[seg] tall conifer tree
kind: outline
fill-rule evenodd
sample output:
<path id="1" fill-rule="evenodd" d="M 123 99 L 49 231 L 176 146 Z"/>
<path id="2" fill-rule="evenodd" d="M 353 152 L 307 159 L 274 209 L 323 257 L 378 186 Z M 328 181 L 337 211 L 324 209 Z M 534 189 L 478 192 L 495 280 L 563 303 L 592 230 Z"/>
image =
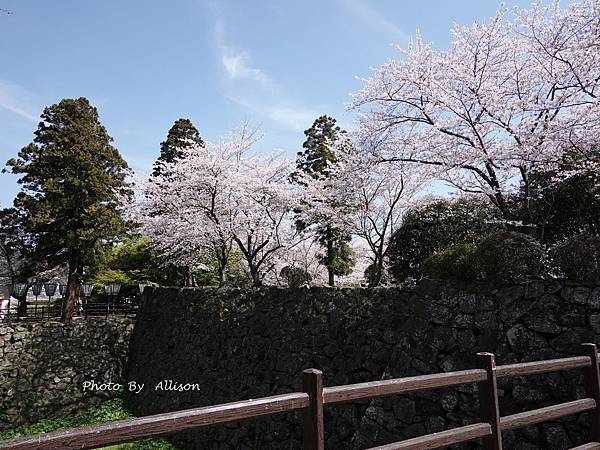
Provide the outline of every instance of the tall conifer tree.
<path id="1" fill-rule="evenodd" d="M 324 115 L 317 118 L 311 128 L 304 131 L 307 140 L 303 143 L 304 152 L 298 152 L 296 163 L 298 172 L 303 172 L 311 176 L 331 176 L 329 169 L 330 165 L 337 161 L 333 146 L 345 131 L 336 125 L 336 120 L 330 116 Z M 351 240 L 351 235 L 338 229 L 327 221 L 316 224 L 299 224 L 300 227 L 315 225 L 319 243 L 325 251 L 320 257 L 321 262 L 328 270 L 328 285 L 335 286 L 335 276 L 348 275 L 352 270 L 355 263 L 354 254 L 349 244 Z M 299 179 L 296 175 L 291 174 L 292 181 Z"/>
<path id="2" fill-rule="evenodd" d="M 203 146 L 205 145 L 200 135 L 198 130 L 189 119 L 180 118 L 174 122 L 168 133 L 166 140 L 161 143 L 160 155 L 157 160 L 154 166 L 153 175 L 161 174 L 161 163 L 170 163 L 174 162 L 182 157 L 185 150 L 198 145 Z"/>
<path id="3" fill-rule="evenodd" d="M 153 176 L 157 176 L 163 173 L 164 169 L 162 163 L 171 163 L 175 162 L 183 157 L 185 151 L 196 146 L 204 147 L 205 144 L 200 135 L 199 131 L 189 119 L 180 118 L 176 120 L 168 132 L 166 140 L 161 143 L 160 154 L 154 165 Z M 195 286 L 196 282 L 193 273 L 193 267 L 183 267 L 183 286 Z"/>
<path id="4" fill-rule="evenodd" d="M 62 315 L 62 322 L 71 322 L 84 268 L 94 256 L 97 246 L 109 243 L 129 227 L 118 211 L 121 201 L 131 195 L 130 185 L 126 180 L 129 167 L 116 148 L 111 145 L 112 140 L 104 126 L 100 123 L 97 111 L 85 97 L 75 99 L 63 99 L 58 103 L 44 109 L 33 142 L 21 149 L 17 159 L 12 159 L 7 162 L 10 171 L 21 176 L 19 182 L 23 187 L 15 199 L 14 205 L 24 230 L 29 234 L 32 252 L 38 261 L 47 260 L 50 265 L 68 264 L 68 280 Z"/>

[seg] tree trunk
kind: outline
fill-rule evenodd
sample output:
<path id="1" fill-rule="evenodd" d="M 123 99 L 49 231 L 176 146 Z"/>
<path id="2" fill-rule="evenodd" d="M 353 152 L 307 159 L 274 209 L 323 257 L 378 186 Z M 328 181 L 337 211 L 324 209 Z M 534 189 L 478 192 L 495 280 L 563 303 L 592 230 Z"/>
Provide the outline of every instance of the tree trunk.
<path id="1" fill-rule="evenodd" d="M 226 271 L 225 268 L 219 267 L 218 271 L 219 277 L 219 287 L 220 287 L 224 286 L 227 279 L 226 275 Z"/>
<path id="2" fill-rule="evenodd" d="M 189 266 L 185 266 L 184 270 L 183 285 L 185 287 L 195 287 L 197 286 L 195 278 L 193 272 L 192 268 Z"/>
<path id="3" fill-rule="evenodd" d="M 258 269 L 258 268 L 253 265 L 249 265 L 250 273 L 252 280 L 253 287 L 261 287 L 262 285 L 262 281 L 260 278 L 260 273 Z"/>
<path id="4" fill-rule="evenodd" d="M 369 287 L 375 287 L 379 286 L 380 283 L 382 278 L 383 270 L 383 260 L 380 258 L 374 263 L 373 268 L 374 272 L 369 281 Z"/>
<path id="5" fill-rule="evenodd" d="M 328 284 L 331 288 L 335 286 L 335 275 L 334 270 L 332 266 L 333 262 L 333 239 L 331 227 L 327 226 L 326 231 L 326 239 L 327 251 L 326 256 L 328 275 Z"/>
<path id="6" fill-rule="evenodd" d="M 219 253 L 217 253 L 218 270 L 219 280 L 219 287 L 224 286 L 227 280 L 227 274 L 228 254 L 225 248 L 221 248 Z"/>
<path id="7" fill-rule="evenodd" d="M 17 311 L 17 318 L 19 318 L 23 317 L 27 315 L 27 301 L 26 296 L 24 297 L 14 297 L 19 301 Z"/>
<path id="8" fill-rule="evenodd" d="M 79 270 L 80 268 L 78 256 L 74 256 L 69 260 L 68 267 L 68 278 L 65 296 L 61 318 L 61 322 L 66 323 L 70 323 L 72 320 L 79 291 L 80 277 Z"/>
<path id="9" fill-rule="evenodd" d="M 17 311 L 17 318 L 19 318 L 23 317 L 27 315 L 27 302 L 26 295 L 22 297 L 13 296 L 18 300 Z M 11 273 L 11 284 L 14 286 L 16 279 L 12 273 Z M 12 272 L 12 268 L 11 267 L 11 272 Z"/>

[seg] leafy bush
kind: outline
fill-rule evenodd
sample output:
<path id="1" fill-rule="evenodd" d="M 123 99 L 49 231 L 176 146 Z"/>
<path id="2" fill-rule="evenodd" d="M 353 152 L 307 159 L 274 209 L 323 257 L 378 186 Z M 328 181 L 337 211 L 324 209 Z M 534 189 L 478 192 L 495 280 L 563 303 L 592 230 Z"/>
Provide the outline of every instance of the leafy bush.
<path id="1" fill-rule="evenodd" d="M 551 267 L 560 275 L 572 280 L 600 282 L 600 237 L 590 235 L 580 234 L 564 241 L 553 247 L 549 252 L 549 259 Z"/>
<path id="2" fill-rule="evenodd" d="M 423 275 L 421 268 L 423 261 L 433 254 L 453 245 L 469 243 L 475 244 L 488 234 L 504 228 L 500 224 L 501 218 L 497 209 L 484 202 L 471 199 L 461 199 L 452 202 L 441 200 L 408 211 L 404 217 L 402 224 L 391 237 L 387 253 L 388 270 L 397 282 L 403 282 L 409 277 L 418 279 Z"/>
<path id="3" fill-rule="evenodd" d="M 594 235 L 600 235 L 600 172 L 598 168 L 600 164 L 600 147 L 595 147 L 585 149 L 565 148 L 557 167 L 542 171 L 533 171 L 529 177 L 529 182 L 527 186 L 521 186 L 521 190 L 515 197 L 515 204 L 520 206 L 521 211 L 515 211 L 516 215 L 531 221 L 537 225 L 544 244 L 556 245 L 574 236 L 583 232 Z"/>
<path id="4" fill-rule="evenodd" d="M 101 286 L 109 283 L 118 282 L 124 285 L 151 284 L 155 283 L 165 286 L 173 286 L 181 284 L 183 276 L 181 269 L 174 267 L 163 267 L 160 263 L 160 257 L 152 248 L 149 238 L 135 236 L 131 236 L 122 242 L 101 248 L 92 264 L 90 265 L 87 273 L 88 281 L 94 284 Z"/>
<path id="5" fill-rule="evenodd" d="M 312 276 L 302 268 L 288 265 L 282 268 L 280 272 L 280 277 L 284 280 L 288 287 L 292 288 L 296 288 L 308 284 L 312 281 Z"/>
<path id="6" fill-rule="evenodd" d="M 388 284 L 392 282 L 392 281 L 385 267 L 383 267 L 380 280 L 376 280 L 377 276 L 377 272 L 375 264 L 371 262 L 367 267 L 364 272 L 364 278 L 367 283 L 371 286 L 378 286 Z"/>
<path id="7" fill-rule="evenodd" d="M 459 244 L 451 246 L 439 252 L 435 253 L 424 261 L 422 265 L 422 271 L 424 275 L 430 278 L 443 279 L 448 279 L 471 280 L 476 279 L 480 273 L 480 268 L 476 254 L 477 250 L 477 245 L 469 243 L 467 244 Z"/>
<path id="8" fill-rule="evenodd" d="M 543 255 L 543 249 L 540 243 L 534 238 L 526 234 L 510 231 L 504 231 L 491 234 L 485 238 L 479 243 L 476 254 L 484 277 L 491 280 L 506 282 L 518 282 L 528 278 L 538 276 Z"/>

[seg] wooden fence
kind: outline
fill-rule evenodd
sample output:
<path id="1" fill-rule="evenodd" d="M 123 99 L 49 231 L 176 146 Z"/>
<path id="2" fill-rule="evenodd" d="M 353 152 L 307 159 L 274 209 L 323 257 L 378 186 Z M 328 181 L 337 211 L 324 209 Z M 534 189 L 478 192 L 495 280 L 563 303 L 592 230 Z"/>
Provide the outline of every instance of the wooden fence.
<path id="1" fill-rule="evenodd" d="M 302 391 L 293 393 L 154 415 L 80 428 L 71 429 L 0 442 L 0 449 L 21 450 L 87 449 L 169 434 L 193 428 L 292 411 L 303 410 L 303 446 L 305 450 L 324 450 L 323 407 L 327 405 L 382 396 L 394 395 L 477 382 L 480 402 L 480 422 L 373 448 L 368 450 L 418 450 L 431 449 L 481 439 L 485 450 L 502 450 L 502 431 L 553 420 L 568 415 L 590 411 L 589 443 L 570 450 L 600 450 L 600 389 L 599 358 L 595 344 L 582 344 L 581 356 L 551 360 L 496 366 L 493 353 L 478 353 L 479 368 L 467 370 L 330 387 L 323 387 L 322 371 L 307 368 L 302 375 Z M 583 370 L 586 398 L 507 416 L 500 416 L 498 402 L 497 379 L 544 373 L 578 368 Z"/>

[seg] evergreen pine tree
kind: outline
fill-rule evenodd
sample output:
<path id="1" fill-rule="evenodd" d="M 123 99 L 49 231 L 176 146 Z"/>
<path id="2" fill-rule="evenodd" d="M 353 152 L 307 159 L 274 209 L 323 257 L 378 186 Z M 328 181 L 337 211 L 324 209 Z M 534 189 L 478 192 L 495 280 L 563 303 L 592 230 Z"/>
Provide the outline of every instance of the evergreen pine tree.
<path id="1" fill-rule="evenodd" d="M 166 140 L 161 143 L 160 155 L 155 162 L 152 176 L 156 176 L 163 173 L 162 163 L 172 163 L 181 158 L 184 154 L 185 150 L 198 146 L 204 146 L 205 144 L 200 135 L 198 130 L 189 119 L 180 118 L 176 120 L 168 132 Z M 184 267 L 183 286 L 195 286 L 196 284 L 193 272 L 193 267 Z"/>
<path id="2" fill-rule="evenodd" d="M 298 153 L 296 162 L 297 170 L 315 177 L 321 175 L 329 176 L 328 167 L 337 160 L 333 147 L 336 142 L 345 131 L 336 125 L 336 120 L 330 116 L 324 115 L 317 118 L 311 128 L 304 131 L 307 140 L 303 143 L 304 151 Z M 317 239 L 325 251 L 320 257 L 320 261 L 328 269 L 328 285 L 335 286 L 335 276 L 348 275 L 352 271 L 355 261 L 353 252 L 349 244 L 351 240 L 351 235 L 326 222 L 316 224 Z M 297 171 L 291 175 L 292 181 L 298 181 Z M 298 223 L 299 227 L 305 227 L 313 224 Z"/>
<path id="3" fill-rule="evenodd" d="M 197 129 L 189 119 L 179 118 L 173 125 L 168 132 L 167 139 L 160 144 L 160 155 L 154 165 L 153 174 L 155 176 L 161 173 L 161 163 L 171 163 L 182 157 L 185 150 L 193 147 L 197 145 L 204 146 L 204 143 Z"/>
<path id="4" fill-rule="evenodd" d="M 14 205 L 23 229 L 28 233 L 32 256 L 38 261 L 47 260 L 50 265 L 68 264 L 68 280 L 62 315 L 62 322 L 71 322 L 84 268 L 93 259 L 98 246 L 109 243 L 128 229 L 128 223 L 124 221 L 118 210 L 122 200 L 131 195 L 131 189 L 125 178 L 128 173 L 128 166 L 116 148 L 111 145 L 112 140 L 104 126 L 100 123 L 97 110 L 84 97 L 76 99 L 63 99 L 59 103 L 44 109 L 33 142 L 21 149 L 17 159 L 12 159 L 7 162 L 10 171 L 21 176 L 19 182 L 23 187 L 15 199 Z"/>

